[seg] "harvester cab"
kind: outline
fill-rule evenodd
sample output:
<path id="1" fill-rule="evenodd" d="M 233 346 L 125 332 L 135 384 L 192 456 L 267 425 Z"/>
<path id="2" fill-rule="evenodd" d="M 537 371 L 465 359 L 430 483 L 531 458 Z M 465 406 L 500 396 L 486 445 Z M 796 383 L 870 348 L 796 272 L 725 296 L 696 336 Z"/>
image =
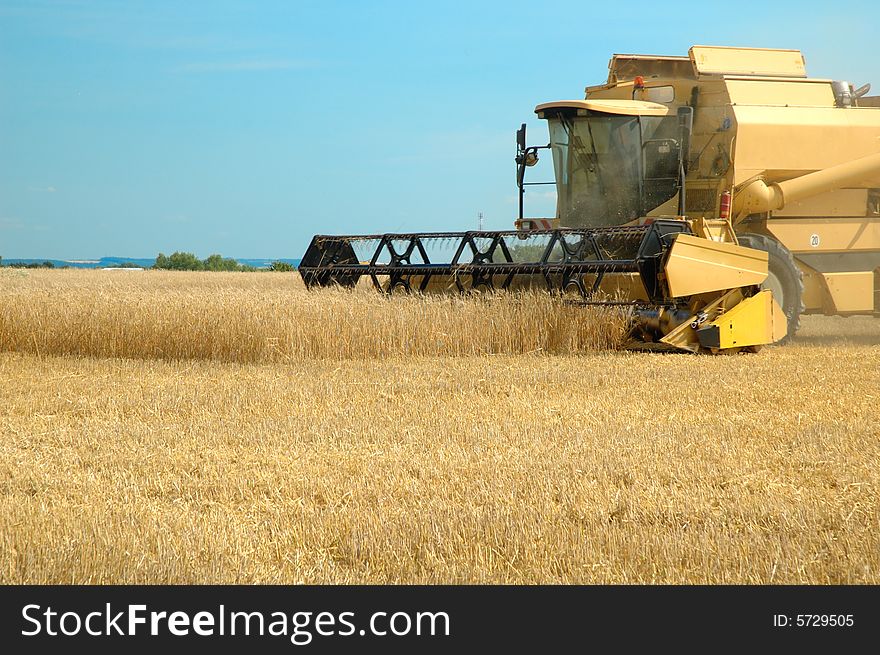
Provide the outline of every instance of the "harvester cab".
<path id="1" fill-rule="evenodd" d="M 520 215 L 516 225 L 524 230 L 533 227 L 523 215 L 525 187 L 531 184 L 525 181 L 525 168 L 536 161 L 537 150 L 544 147 L 552 150 L 557 191 L 557 221 L 566 227 L 594 227 L 624 224 L 646 216 L 648 211 L 665 203 L 678 194 L 678 215 L 684 215 L 684 187 L 693 111 L 688 105 L 671 112 L 667 106 L 651 102 L 633 101 L 584 100 L 547 103 L 538 106 L 536 112 L 549 123 L 550 142 L 548 146 L 526 147 L 520 144 L 524 139 L 525 125 L 518 131 L 517 178 L 520 194 Z"/>
<path id="2" fill-rule="evenodd" d="M 314 237 L 298 269 L 307 287 L 354 284 L 367 277 L 380 292 L 467 291 L 537 287 L 573 296 L 580 303 L 626 305 L 631 316 L 633 342 L 643 347 L 702 352 L 753 350 L 793 333 L 803 310 L 835 314 L 880 313 L 880 98 L 866 97 L 867 86 L 807 78 L 800 51 L 693 46 L 687 57 L 614 55 L 606 83 L 586 88 L 585 99 L 543 103 L 534 110 L 549 123 L 549 145 L 528 146 L 524 126 L 517 133 L 516 157 L 520 207 L 514 230 Z M 558 210 L 553 218 L 526 218 L 523 211 L 527 168 L 536 163 L 541 149 L 551 150 Z"/>

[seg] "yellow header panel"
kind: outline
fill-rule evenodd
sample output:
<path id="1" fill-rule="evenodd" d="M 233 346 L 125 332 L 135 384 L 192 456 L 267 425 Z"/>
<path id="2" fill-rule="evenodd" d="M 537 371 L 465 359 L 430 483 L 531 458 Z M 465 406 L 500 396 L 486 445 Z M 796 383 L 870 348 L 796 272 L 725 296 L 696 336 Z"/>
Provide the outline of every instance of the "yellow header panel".
<path id="1" fill-rule="evenodd" d="M 800 50 L 765 49 L 757 48 L 739 48 L 715 46 L 694 46 L 688 51 L 695 69 L 700 74 L 752 75 L 806 78 L 805 62 Z"/>
<path id="2" fill-rule="evenodd" d="M 665 264 L 665 273 L 670 295 L 675 298 L 716 291 L 761 284 L 768 276 L 768 253 L 733 244 L 716 242 L 686 234 L 681 234 L 676 237 Z"/>

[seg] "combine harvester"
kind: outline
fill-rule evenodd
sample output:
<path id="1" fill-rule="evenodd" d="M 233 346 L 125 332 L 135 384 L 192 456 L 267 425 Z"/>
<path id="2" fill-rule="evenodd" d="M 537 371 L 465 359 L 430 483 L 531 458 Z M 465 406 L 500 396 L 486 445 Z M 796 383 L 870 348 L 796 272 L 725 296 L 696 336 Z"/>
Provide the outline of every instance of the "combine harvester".
<path id="1" fill-rule="evenodd" d="M 716 353 L 756 349 L 794 334 L 802 312 L 835 315 L 880 314 L 880 97 L 865 97 L 870 85 L 855 89 L 847 82 L 808 78 L 800 51 L 693 46 L 687 56 L 614 55 L 610 61 L 608 82 L 587 88 L 585 99 L 542 103 L 534 111 L 549 123 L 550 143 L 546 146 L 526 146 L 525 125 L 517 132 L 517 176 L 520 198 L 516 230 L 314 237 L 298 269 L 307 287 L 353 286 L 366 275 L 380 291 L 464 291 L 540 287 L 578 297 L 585 304 L 631 305 L 632 339 L 645 347 Z M 525 173 L 545 147 L 553 153 L 558 214 L 552 219 L 523 218 Z"/>

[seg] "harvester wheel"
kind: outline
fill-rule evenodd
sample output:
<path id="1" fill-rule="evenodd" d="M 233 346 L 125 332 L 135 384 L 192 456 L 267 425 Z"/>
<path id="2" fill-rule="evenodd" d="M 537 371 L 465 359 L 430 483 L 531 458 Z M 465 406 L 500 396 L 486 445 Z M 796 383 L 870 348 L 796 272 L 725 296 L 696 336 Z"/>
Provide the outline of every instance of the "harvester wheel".
<path id="1" fill-rule="evenodd" d="M 798 266 L 791 252 L 783 245 L 774 239 L 764 235 L 750 233 L 736 235 L 740 245 L 762 251 L 767 252 L 769 256 L 769 275 L 762 288 L 771 290 L 776 300 L 780 305 L 788 320 L 788 329 L 786 337 L 779 342 L 784 344 L 795 334 L 799 326 L 799 316 L 805 309 L 803 298 L 804 288 L 802 271 Z"/>

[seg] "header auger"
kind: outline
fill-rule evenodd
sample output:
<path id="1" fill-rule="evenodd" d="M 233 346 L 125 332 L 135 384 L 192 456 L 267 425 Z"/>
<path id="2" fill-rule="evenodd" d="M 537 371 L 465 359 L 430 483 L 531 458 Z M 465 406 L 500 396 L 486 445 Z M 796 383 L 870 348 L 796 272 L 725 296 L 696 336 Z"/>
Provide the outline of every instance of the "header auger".
<path id="1" fill-rule="evenodd" d="M 631 306 L 633 342 L 646 347 L 710 353 L 757 349 L 794 333 L 801 312 L 880 314 L 880 98 L 866 98 L 868 85 L 855 90 L 849 83 L 808 79 L 799 51 L 694 46 L 687 57 L 614 55 L 606 84 L 586 88 L 586 98 L 539 104 L 535 112 L 549 123 L 550 144 L 527 146 L 524 125 L 517 133 L 516 155 L 520 208 L 515 230 L 314 237 L 298 268 L 307 287 L 352 286 L 365 277 L 381 292 L 458 292 L 538 288 L 570 296 L 583 303 Z M 523 212 L 527 168 L 537 162 L 540 149 L 552 150 L 558 210 L 554 218 L 525 218 Z"/>

